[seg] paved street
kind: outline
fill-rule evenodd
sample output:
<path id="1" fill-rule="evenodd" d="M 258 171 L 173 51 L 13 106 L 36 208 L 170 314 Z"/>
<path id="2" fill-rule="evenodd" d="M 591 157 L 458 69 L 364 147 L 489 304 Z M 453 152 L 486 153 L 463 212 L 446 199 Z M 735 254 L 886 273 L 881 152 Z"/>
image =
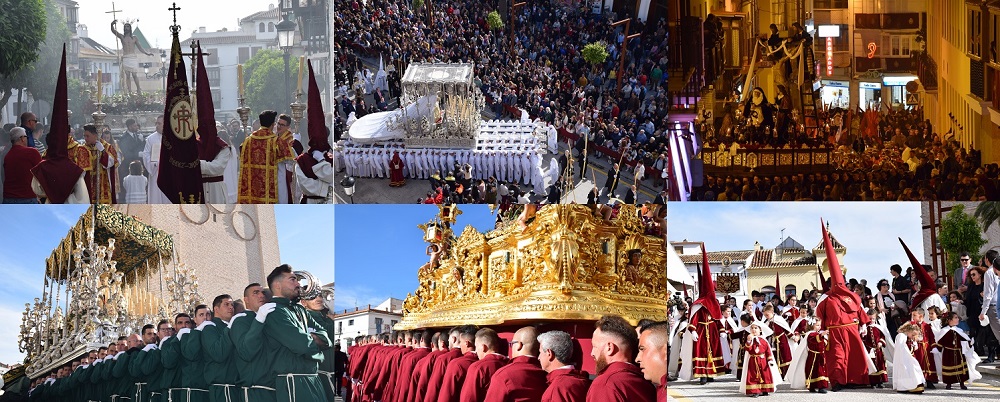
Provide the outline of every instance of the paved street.
<path id="1" fill-rule="evenodd" d="M 389 187 L 389 179 L 365 178 L 355 178 L 356 182 L 353 203 L 364 204 L 409 204 L 416 203 L 418 198 L 424 197 L 431 188 L 428 180 L 407 179 L 406 184 L 401 187 Z M 578 171 L 576 175 L 576 184 L 570 195 L 564 195 L 564 203 L 586 203 L 588 193 L 594 186 L 595 178 L 598 186 L 603 186 L 606 179 L 610 164 L 606 159 L 598 159 L 592 157 L 584 180 L 580 180 Z M 637 198 L 639 203 L 651 202 L 656 196 L 660 189 L 653 186 L 653 182 L 647 178 L 642 184 Z M 346 171 L 340 171 L 335 174 L 335 203 L 351 203 L 352 199 L 346 195 L 340 183 L 346 176 Z M 634 180 L 631 171 L 624 171 L 615 193 L 619 199 L 623 199 L 628 189 L 628 184 Z M 543 156 L 543 166 L 548 166 L 551 160 L 556 155 L 549 154 Z M 544 194 L 536 194 L 532 201 L 540 201 L 544 199 Z M 521 190 L 530 190 L 532 186 L 520 185 Z M 601 197 L 601 202 L 606 202 L 608 198 L 606 194 Z M 565 150 L 565 143 L 561 146 Z"/>
<path id="2" fill-rule="evenodd" d="M 1000 398 L 1000 379 L 997 364 L 987 366 L 982 366 L 983 379 L 974 383 L 968 384 L 968 390 L 960 390 L 956 384 L 952 390 L 946 390 L 943 384 L 938 384 L 937 390 L 929 390 L 920 395 L 906 395 L 893 391 L 888 387 L 884 389 L 848 389 L 836 393 L 830 392 L 826 394 L 811 393 L 804 390 L 790 391 L 788 385 L 779 385 L 777 392 L 767 397 L 756 398 L 762 402 L 779 401 L 825 401 L 863 398 L 865 402 L 874 402 L 908 400 L 933 401 L 977 400 L 995 400 Z M 719 378 L 714 382 L 702 386 L 696 382 L 685 382 L 677 381 L 668 383 L 668 401 L 689 402 L 708 400 L 750 400 L 738 392 L 739 385 L 734 375 L 727 375 Z"/>

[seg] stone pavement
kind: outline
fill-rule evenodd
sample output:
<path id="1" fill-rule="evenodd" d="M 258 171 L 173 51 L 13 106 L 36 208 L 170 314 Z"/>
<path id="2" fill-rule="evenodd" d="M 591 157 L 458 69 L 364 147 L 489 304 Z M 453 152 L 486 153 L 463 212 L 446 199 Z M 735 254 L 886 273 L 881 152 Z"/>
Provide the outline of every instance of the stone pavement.
<path id="1" fill-rule="evenodd" d="M 997 364 L 979 365 L 978 369 L 985 377 L 974 383 L 967 383 L 969 390 L 961 390 L 956 384 L 952 390 L 946 390 L 944 384 L 938 384 L 936 390 L 928 390 L 919 395 L 902 394 L 891 389 L 891 382 L 885 389 L 850 389 L 824 394 L 813 393 L 803 390 L 790 390 L 788 385 L 779 385 L 777 391 L 768 396 L 755 398 L 763 402 L 778 401 L 823 401 L 828 402 L 834 400 L 863 398 L 864 402 L 883 402 L 907 400 L 934 401 L 979 400 L 995 400 L 1000 398 L 1000 371 Z M 733 375 L 725 375 L 703 386 L 695 382 L 674 381 L 668 383 L 668 401 L 689 402 L 708 400 L 731 401 L 742 401 L 749 400 L 748 396 L 738 393 L 739 384 Z"/>

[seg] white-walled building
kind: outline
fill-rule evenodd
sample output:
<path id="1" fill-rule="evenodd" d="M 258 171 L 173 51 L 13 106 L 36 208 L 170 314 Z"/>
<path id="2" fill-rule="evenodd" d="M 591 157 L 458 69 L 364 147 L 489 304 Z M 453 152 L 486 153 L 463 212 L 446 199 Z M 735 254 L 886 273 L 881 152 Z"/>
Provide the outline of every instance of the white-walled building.
<path id="1" fill-rule="evenodd" d="M 402 319 L 402 299 L 389 298 L 377 306 L 373 307 L 369 305 L 365 308 L 357 308 L 333 314 L 335 328 L 334 334 L 330 334 L 332 340 L 341 345 L 342 350 L 346 351 L 354 342 L 355 337 L 380 334 L 392 331 L 392 327 Z"/>
<path id="2" fill-rule="evenodd" d="M 180 43 L 184 52 L 190 52 L 191 41 L 199 41 L 204 52 L 209 54 L 205 58 L 205 65 L 212 91 L 216 112 L 232 112 L 231 116 L 236 116 L 235 111 L 238 107 L 238 78 L 237 69 L 239 64 L 244 64 L 260 50 L 278 48 L 276 25 L 280 22 L 279 9 L 272 4 L 267 11 L 256 12 L 239 20 L 239 30 L 231 31 L 224 28 L 214 32 L 208 32 L 205 27 L 201 27 Z"/>

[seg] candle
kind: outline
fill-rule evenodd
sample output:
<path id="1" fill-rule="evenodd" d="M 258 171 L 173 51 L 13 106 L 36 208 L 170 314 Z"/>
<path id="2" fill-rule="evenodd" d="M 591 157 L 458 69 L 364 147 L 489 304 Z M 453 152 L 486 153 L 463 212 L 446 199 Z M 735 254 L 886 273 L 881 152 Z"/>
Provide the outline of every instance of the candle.
<path id="1" fill-rule="evenodd" d="M 96 103 L 100 103 L 101 101 L 102 85 L 102 70 L 98 68 L 97 77 L 97 84 Z"/>
<path id="2" fill-rule="evenodd" d="M 244 97 L 244 87 L 243 72 L 243 68 L 242 64 L 238 64 L 237 68 L 238 78 L 239 97 L 242 98 Z"/>
<path id="3" fill-rule="evenodd" d="M 298 92 L 302 91 L 303 72 L 304 70 L 305 58 L 304 56 L 300 56 L 299 62 L 298 81 Z"/>

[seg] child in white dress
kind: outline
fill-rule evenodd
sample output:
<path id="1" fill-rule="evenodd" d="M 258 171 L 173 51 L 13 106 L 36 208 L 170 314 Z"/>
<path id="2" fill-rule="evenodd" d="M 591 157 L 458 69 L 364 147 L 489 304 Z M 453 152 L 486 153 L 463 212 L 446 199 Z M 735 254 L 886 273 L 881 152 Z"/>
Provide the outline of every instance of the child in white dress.
<path id="1" fill-rule="evenodd" d="M 129 165 L 129 175 L 124 178 L 125 200 L 125 204 L 147 204 L 147 191 L 148 179 L 142 175 L 142 166 L 141 161 L 132 161 Z"/>

